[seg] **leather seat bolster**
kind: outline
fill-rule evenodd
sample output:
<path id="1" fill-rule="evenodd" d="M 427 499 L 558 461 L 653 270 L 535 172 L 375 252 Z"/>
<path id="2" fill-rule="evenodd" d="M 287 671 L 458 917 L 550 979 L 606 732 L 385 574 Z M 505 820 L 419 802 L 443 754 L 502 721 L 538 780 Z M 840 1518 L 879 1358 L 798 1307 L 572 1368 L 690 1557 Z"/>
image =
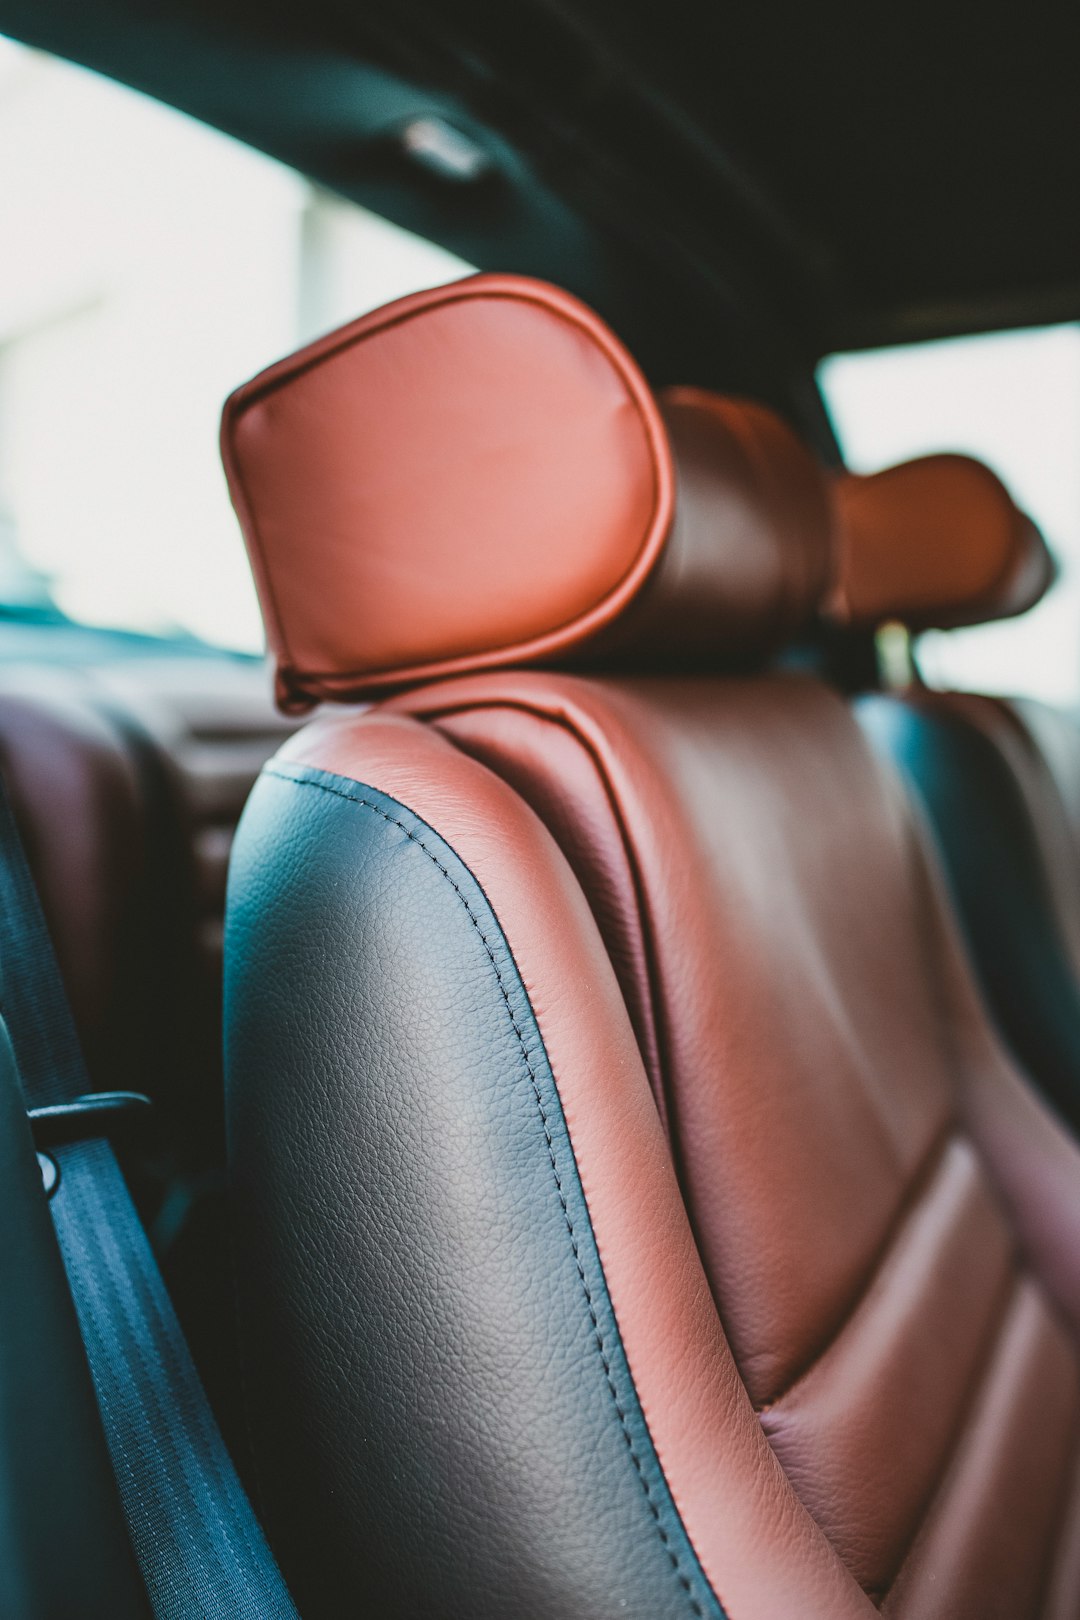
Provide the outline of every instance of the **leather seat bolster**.
<path id="1" fill-rule="evenodd" d="M 384 1614 L 417 1612 L 436 1589 L 448 1614 L 609 1615 L 706 1615 L 805 1616 L 866 1616 L 873 1611 L 791 1490 L 763 1436 L 723 1339 L 618 985 L 579 887 L 547 831 L 505 783 L 412 719 L 387 714 L 319 719 L 288 746 L 260 781 L 238 833 L 228 913 L 227 1060 L 248 1377 L 269 1523 L 306 1614 L 331 1613 L 345 1581 Z"/>
<path id="2" fill-rule="evenodd" d="M 970 953 L 1001 1029 L 1018 1059 L 1034 1066 L 1044 1092 L 1064 1119 L 1080 1129 L 1080 996 L 1072 951 L 1057 904 L 1058 891 L 1074 900 L 1068 867 L 1050 875 L 1046 863 L 1046 838 L 1021 787 L 1025 762 L 1002 750 L 1002 725 L 993 726 L 993 700 L 913 693 L 902 700 L 876 693 L 859 700 L 856 713 L 864 730 L 881 756 L 893 760 L 909 779 L 932 824 Z"/>
<path id="3" fill-rule="evenodd" d="M 935 977 L 950 1008 L 950 1031 L 959 1080 L 957 1097 L 959 1117 L 989 1171 L 1028 1267 L 1039 1279 L 1074 1334 L 1080 1331 L 1080 1252 L 1075 1239 L 1080 1226 L 1080 1144 L 1048 1107 L 1008 1056 L 991 1024 L 970 967 L 932 840 L 928 832 L 920 840 L 922 850 L 921 877 L 929 927 L 936 944 Z"/>
<path id="4" fill-rule="evenodd" d="M 548 1062 L 519 976 L 480 888 L 442 840 L 394 799 L 326 773 L 283 767 L 260 785 L 253 818 L 291 816 L 299 845 L 317 827 L 319 856 L 256 886 L 271 950 L 255 950 L 255 971 L 297 986 L 270 1017 L 250 975 L 229 987 L 235 1033 L 230 1068 L 235 1110 L 259 1109 L 263 1165 L 239 1163 L 245 1218 L 259 1224 L 267 1276 L 249 1289 L 249 1357 L 273 1455 L 259 1464 L 270 1481 L 270 1517 L 284 1551 L 306 1543 L 304 1581 L 312 1581 L 320 1543 L 330 1575 L 325 1590 L 298 1587 L 305 1613 L 333 1613 L 342 1588 L 342 1536 L 349 1540 L 350 1590 L 368 1594 L 378 1612 L 418 1612 L 438 1590 L 449 1614 L 564 1613 L 558 1594 L 572 1590 L 574 1614 L 600 1616 L 618 1593 L 641 1615 L 721 1614 L 683 1532 L 629 1377 Z M 292 922 L 359 873 L 338 956 L 300 961 L 274 925 Z M 304 997 L 314 1019 L 351 1006 L 342 1036 L 307 1073 L 291 1035 Z M 409 879 L 408 897 L 395 888 L 389 919 L 375 923 L 372 900 L 396 865 Z M 376 1500 L 355 1465 L 374 1449 L 392 1458 Z M 266 1318 L 264 1282 L 290 1274 L 288 1315 Z M 305 1508 L 329 1483 L 342 1515 L 311 1521 Z M 356 1245 L 344 1276 L 331 1264 L 347 1231 Z M 295 1253 L 293 1215 L 299 1198 L 307 1203 L 303 1247 Z M 453 1267 L 435 1264 L 432 1233 L 451 1245 Z M 278 1351 L 271 1383 L 257 1357 L 262 1341 Z M 274 1080 L 281 1072 L 308 1083 L 286 1098 Z M 364 1058 L 369 1047 L 394 1054 L 378 1074 Z M 469 1008 L 468 1035 L 450 1027 L 459 1007 Z M 294 1058 L 285 1072 L 272 1061 L 275 1049 Z M 400 1370 L 412 1364 L 417 1385 L 405 1387 Z M 394 1210 L 393 1245 L 380 1228 Z"/>

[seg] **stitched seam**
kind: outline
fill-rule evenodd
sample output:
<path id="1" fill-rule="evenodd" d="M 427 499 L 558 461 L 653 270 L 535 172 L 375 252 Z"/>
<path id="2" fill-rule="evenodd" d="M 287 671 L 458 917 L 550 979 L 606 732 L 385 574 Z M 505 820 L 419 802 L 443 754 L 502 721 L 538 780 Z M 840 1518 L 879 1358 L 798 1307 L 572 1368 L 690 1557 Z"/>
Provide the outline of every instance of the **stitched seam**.
<path id="1" fill-rule="evenodd" d="M 773 1395 L 755 1407 L 758 1417 L 763 1416 L 785 1400 L 814 1370 L 839 1341 L 871 1291 L 895 1245 L 935 1177 L 951 1144 L 963 1139 L 950 1118 L 932 1142 L 905 1189 L 882 1238 L 875 1250 L 851 1298 L 846 1302 L 841 1316 L 809 1356 Z"/>
<path id="2" fill-rule="evenodd" d="M 472 715 L 484 710 L 510 710 L 562 730 L 582 749 L 592 766 L 616 830 L 634 896 L 645 977 L 645 1012 L 651 1021 L 651 1037 L 656 1056 L 656 1072 L 648 1077 L 658 1097 L 658 1102 L 670 1148 L 682 1181 L 679 1146 L 674 1126 L 676 1114 L 674 1090 L 668 1079 L 671 1071 L 670 1044 L 662 994 L 655 932 L 648 909 L 646 884 L 627 823 L 605 759 L 588 731 L 576 722 L 570 712 L 548 708 L 540 703 L 502 697 L 468 702 L 439 704 L 423 710 L 424 718 L 437 724 L 441 719 Z"/>
<path id="3" fill-rule="evenodd" d="M 575 615 L 554 630 L 488 653 L 493 657 L 527 656 L 537 642 L 572 633 L 582 622 L 617 598 L 649 551 L 665 494 L 665 452 L 669 469 L 672 455 L 649 388 L 623 353 L 617 339 L 600 324 L 595 326 L 573 310 L 531 291 L 473 287 L 470 278 L 463 278 L 426 303 L 369 327 L 334 344 L 279 375 L 227 402 L 222 431 L 227 469 L 241 493 L 250 528 L 251 542 L 257 552 L 290 680 L 297 695 L 315 696 L 371 680 L 408 678 L 409 670 L 305 672 L 294 664 L 286 639 L 260 527 L 256 522 L 245 479 L 232 452 L 236 424 L 247 411 L 292 382 L 356 346 L 434 309 L 472 300 L 494 299 L 527 304 L 547 311 L 588 336 L 600 348 L 626 392 L 646 437 L 652 474 L 652 504 L 645 532 L 631 565 L 593 607 Z M 476 655 L 467 653 L 414 667 L 427 672 L 450 671 L 460 663 L 469 668 Z M 657 558 L 666 543 L 666 532 L 654 546 Z M 669 503 L 673 505 L 673 481 L 669 473 L 667 484 Z"/>
<path id="4" fill-rule="evenodd" d="M 641 1461 L 635 1448 L 624 1407 L 618 1395 L 603 1334 L 580 1254 L 579 1243 L 564 1191 L 548 1117 L 534 1066 L 493 949 L 463 890 L 428 845 L 407 824 L 370 801 L 326 784 L 269 769 L 264 773 L 296 786 L 312 788 L 368 810 L 403 832 L 428 858 L 452 888 L 463 906 L 493 968 L 502 998 L 528 1073 L 541 1122 L 559 1200 L 570 1241 L 575 1264 L 585 1297 L 588 1313 L 608 1388 L 620 1423 L 620 1427 L 659 1536 L 674 1572 L 689 1601 L 692 1612 L 701 1620 L 705 1620 L 705 1613 L 680 1562 L 678 1554 L 664 1525 Z"/>
<path id="5" fill-rule="evenodd" d="M 945 1499 L 954 1470 L 968 1436 L 979 1417 L 980 1405 L 1025 1275 L 1024 1268 L 1013 1263 L 1002 1285 L 996 1310 L 988 1322 L 976 1362 L 969 1375 L 966 1398 L 959 1407 L 947 1445 L 933 1478 L 924 1495 L 920 1513 L 897 1563 L 889 1578 L 877 1592 L 867 1592 L 880 1608 L 896 1588 L 929 1525 Z"/>
<path id="6" fill-rule="evenodd" d="M 262 1473 L 259 1450 L 255 1443 L 253 1416 L 253 1403 L 249 1373 L 248 1342 L 245 1314 L 242 1307 L 239 1280 L 238 1254 L 234 1220 L 226 1222 L 233 1326 L 236 1348 L 237 1374 L 239 1389 L 240 1421 L 246 1445 L 246 1461 L 249 1470 L 254 1502 L 261 1524 L 268 1522 L 265 1507 L 267 1500 Z M 227 1179 L 227 1192 L 231 1199 L 235 1190 L 230 1164 Z"/>

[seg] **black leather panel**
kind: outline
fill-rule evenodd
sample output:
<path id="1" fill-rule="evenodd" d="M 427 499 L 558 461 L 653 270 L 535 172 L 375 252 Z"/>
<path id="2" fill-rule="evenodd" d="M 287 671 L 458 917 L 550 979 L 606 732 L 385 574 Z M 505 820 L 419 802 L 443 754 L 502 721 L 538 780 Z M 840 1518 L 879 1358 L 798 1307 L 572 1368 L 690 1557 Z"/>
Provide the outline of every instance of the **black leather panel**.
<path id="1" fill-rule="evenodd" d="M 1020 1063 L 1064 1119 L 1080 1132 L 1080 991 L 1046 886 L 1050 880 L 1039 846 L 1039 833 L 1010 766 L 988 736 L 940 704 L 909 702 L 900 697 L 872 695 L 856 703 L 857 718 L 877 751 L 899 765 L 916 789 L 933 826 L 969 948 L 991 1012 Z"/>
<path id="2" fill-rule="evenodd" d="M 591 1620 L 606 1617 L 721 1616 L 667 1490 L 628 1372 L 548 1060 L 519 973 L 480 886 L 437 834 L 396 802 L 339 777 L 277 764 L 261 778 L 240 825 L 230 886 L 226 950 L 227 1099 L 233 1159 L 238 1282 L 255 1483 L 269 1530 L 305 1618 L 348 1615 Z"/>

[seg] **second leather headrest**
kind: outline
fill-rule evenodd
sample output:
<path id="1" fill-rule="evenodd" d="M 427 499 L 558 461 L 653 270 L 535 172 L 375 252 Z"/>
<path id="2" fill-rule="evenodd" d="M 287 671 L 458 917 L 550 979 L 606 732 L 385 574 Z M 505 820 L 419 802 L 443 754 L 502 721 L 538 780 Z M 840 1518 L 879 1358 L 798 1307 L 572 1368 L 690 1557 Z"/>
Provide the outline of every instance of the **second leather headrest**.
<path id="1" fill-rule="evenodd" d="M 237 391 L 225 406 L 221 444 L 231 492 L 253 563 L 283 706 L 298 709 L 327 698 L 349 699 L 479 668 L 526 663 L 655 668 L 723 665 L 762 656 L 804 626 L 818 609 L 832 562 L 831 494 L 815 461 L 778 417 L 760 405 L 679 389 L 655 400 L 634 364 L 608 329 L 577 300 L 544 284 L 515 276 L 481 275 L 402 300 L 310 345 Z"/>
<path id="2" fill-rule="evenodd" d="M 999 478 L 981 462 L 957 453 L 921 457 L 868 476 L 844 475 L 836 483 L 839 544 L 838 577 L 829 604 L 830 616 L 847 625 L 869 629 L 892 619 L 914 631 L 954 628 L 1014 616 L 1034 605 L 1054 581 L 1055 566 L 1040 531 L 1015 503 Z"/>

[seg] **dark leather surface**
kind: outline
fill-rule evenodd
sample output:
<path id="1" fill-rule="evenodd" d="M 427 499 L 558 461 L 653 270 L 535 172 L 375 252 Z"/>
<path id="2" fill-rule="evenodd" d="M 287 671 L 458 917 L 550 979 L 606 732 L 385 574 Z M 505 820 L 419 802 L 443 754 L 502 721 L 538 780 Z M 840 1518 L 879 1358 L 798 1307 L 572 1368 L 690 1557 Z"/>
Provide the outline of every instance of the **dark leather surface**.
<path id="1" fill-rule="evenodd" d="M 643 1617 L 721 1615 L 675 1514 L 626 1366 L 553 1080 L 522 983 L 482 891 L 443 840 L 400 805 L 344 779 L 285 764 L 262 776 L 242 821 L 232 879 L 227 941 L 227 1060 L 244 1364 L 262 1510 L 306 1618 L 360 1611 L 395 1616 Z"/>
<path id="2" fill-rule="evenodd" d="M 1009 723 L 991 699 L 970 700 L 917 690 L 906 696 L 870 695 L 858 701 L 856 713 L 875 748 L 902 768 L 923 802 L 937 838 L 965 937 L 990 1008 L 1019 1062 L 1074 1131 L 1080 1131 L 1080 964 L 1057 913 L 1062 889 L 1066 905 L 1078 898 L 1076 857 L 1052 865 L 1053 841 L 1045 829 L 1045 816 L 1054 817 L 1055 783 L 1041 775 L 1039 759 L 1009 746 Z M 1037 777 L 1028 794 L 1024 790 L 1024 775 Z"/>
<path id="3" fill-rule="evenodd" d="M 1033 699 L 1012 698 L 1005 701 L 1007 708 L 1027 736 L 1053 781 L 1064 813 L 1076 870 L 1080 875 L 1080 714 L 1075 710 L 1064 709 Z"/>
<path id="4" fill-rule="evenodd" d="M 1072 1128 L 1080 1131 L 1080 855 L 1074 810 L 1080 773 L 1080 729 L 1039 703 L 928 689 L 916 678 L 906 690 L 864 697 L 857 709 L 866 732 L 882 755 L 899 764 L 919 795 L 933 824 L 969 949 L 989 1006 L 1017 1059 Z M 867 477 L 845 475 L 835 484 L 841 544 L 831 612 L 844 623 L 869 626 L 896 619 L 912 630 L 982 622 L 1025 612 L 1052 586 L 1056 570 L 1043 538 L 990 469 L 965 455 L 925 456 Z"/>
<path id="5" fill-rule="evenodd" d="M 813 622 L 833 568 L 833 518 L 829 488 L 819 464 L 782 419 L 763 405 L 694 388 L 664 389 L 657 398 L 674 462 L 676 498 L 672 522 L 662 552 L 641 591 L 614 622 L 576 656 L 560 658 L 561 667 L 606 670 L 694 670 L 756 666 Z"/>
<path id="6" fill-rule="evenodd" d="M 752 1613 L 760 1620 L 788 1620 L 794 1599 L 806 1620 L 866 1620 L 869 1603 L 796 1495 L 766 1439 L 724 1334 L 616 975 L 580 882 L 540 819 L 509 785 L 427 725 L 383 706 L 359 718 L 330 711 L 292 738 L 279 758 L 374 784 L 437 828 L 470 868 L 493 907 L 528 991 L 554 1075 L 626 1355 L 658 1455 L 699 1561 L 731 1614 Z M 284 1044 L 276 1061 L 292 1061 Z"/>

